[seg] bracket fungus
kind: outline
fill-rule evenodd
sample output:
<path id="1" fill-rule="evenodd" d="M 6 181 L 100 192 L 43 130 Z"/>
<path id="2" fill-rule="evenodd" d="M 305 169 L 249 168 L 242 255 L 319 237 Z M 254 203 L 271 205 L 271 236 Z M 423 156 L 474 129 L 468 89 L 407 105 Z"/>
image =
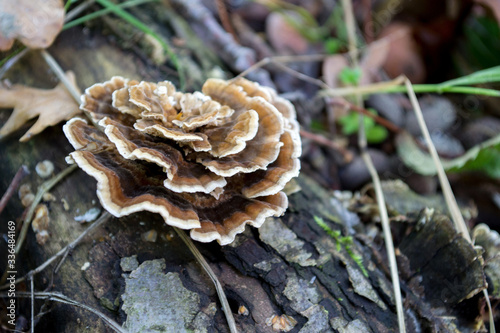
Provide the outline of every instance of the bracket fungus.
<path id="1" fill-rule="evenodd" d="M 247 224 L 260 228 L 266 217 L 283 215 L 288 205 L 288 200 L 282 190 L 288 181 L 298 175 L 300 167 L 301 141 L 294 107 L 290 102 L 278 96 L 274 90 L 242 78 L 230 80 L 208 79 L 200 92 L 188 93 L 177 92 L 172 83 L 167 81 L 156 83 L 136 81 L 114 76 L 110 81 L 96 84 L 86 90 L 80 106 L 100 128 L 93 127 L 81 118 L 72 118 L 64 127 L 64 133 L 75 150 L 67 159 L 69 163 L 75 163 L 88 174 L 97 180 L 97 194 L 103 207 L 117 217 L 140 211 L 158 212 L 169 225 L 190 230 L 191 238 L 203 242 L 218 241 L 222 246 L 231 243 L 237 234 L 242 232 Z"/>

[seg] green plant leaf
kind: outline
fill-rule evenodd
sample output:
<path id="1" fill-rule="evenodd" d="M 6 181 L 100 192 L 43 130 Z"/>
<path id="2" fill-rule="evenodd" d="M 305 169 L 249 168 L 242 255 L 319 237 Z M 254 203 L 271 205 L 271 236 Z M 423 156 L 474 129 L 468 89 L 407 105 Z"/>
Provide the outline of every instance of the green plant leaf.
<path id="1" fill-rule="evenodd" d="M 63 30 L 65 30 L 78 25 L 86 22 L 100 17 L 113 12 L 112 8 L 108 7 L 91 13 L 70 21 L 64 24 Z M 121 8 L 127 8 L 131 7 L 136 6 L 150 2 L 158 2 L 158 0 L 130 0 L 116 5 Z M 68 1 L 68 3 L 70 2 L 72 1 Z"/>
<path id="2" fill-rule="evenodd" d="M 472 70 L 496 66 L 500 64 L 500 60 L 497 55 L 500 53 L 500 47 L 498 40 L 500 37 L 500 26 L 493 16 L 488 15 L 472 14 L 467 20 L 463 26 L 463 35 L 457 40 L 457 48 L 458 56 L 465 60 Z"/>
<path id="3" fill-rule="evenodd" d="M 311 130 L 319 132 L 324 131 L 326 131 L 326 127 L 324 122 L 314 119 L 312 119 L 311 122 L 310 126 Z"/>
<path id="4" fill-rule="evenodd" d="M 470 149 L 462 156 L 452 159 L 441 159 L 444 170 L 450 172 L 475 171 L 483 172 L 493 178 L 500 178 L 500 135 L 498 135 Z M 412 136 L 405 132 L 401 132 L 396 139 L 396 145 L 398 154 L 406 165 L 417 172 L 423 175 L 436 175 L 437 171 L 430 155 L 426 151 L 422 151 L 415 142 Z"/>
<path id="5" fill-rule="evenodd" d="M 350 112 L 350 113 L 346 115 L 339 118 L 338 119 L 338 123 L 341 125 L 342 129 L 341 129 L 343 134 L 345 135 L 349 135 L 354 133 L 357 132 L 359 127 L 358 122 L 358 117 L 357 113 L 353 112 Z"/>
<path id="6" fill-rule="evenodd" d="M 324 43 L 325 52 L 329 54 L 334 54 L 338 52 L 339 52 L 342 43 L 341 42 L 339 39 L 333 38 L 329 37 L 331 38 L 326 39 Z"/>
<path id="7" fill-rule="evenodd" d="M 387 138 L 388 134 L 388 132 L 386 128 L 382 126 L 378 125 L 374 125 L 373 127 L 367 129 L 366 132 L 366 137 L 368 142 L 371 143 L 375 143 L 373 144 L 379 143 L 383 141 Z"/>
<path id="8" fill-rule="evenodd" d="M 359 83 L 362 73 L 361 68 L 357 67 L 356 68 L 344 67 L 341 71 L 339 75 L 339 79 L 343 84 L 348 85 L 356 85 Z"/>
<path id="9" fill-rule="evenodd" d="M 344 247 L 345 250 L 361 270 L 364 276 L 368 277 L 368 273 L 366 269 L 363 264 L 363 260 L 361 256 L 356 254 L 352 251 L 351 246 L 353 244 L 353 240 L 352 236 L 342 236 L 340 230 L 332 230 L 321 217 L 314 215 L 313 217 L 315 222 L 331 237 L 335 240 L 336 245 L 336 249 L 339 253 Z"/>
<path id="10" fill-rule="evenodd" d="M 338 118 L 337 122 L 338 121 L 342 128 L 342 133 L 345 135 L 350 135 L 356 133 L 359 129 L 359 114 L 356 112 L 351 112 L 346 115 Z M 375 126 L 375 120 L 369 117 L 363 117 L 363 121 L 366 133 Z M 375 114 L 377 113 L 373 110 L 369 110 Z"/>

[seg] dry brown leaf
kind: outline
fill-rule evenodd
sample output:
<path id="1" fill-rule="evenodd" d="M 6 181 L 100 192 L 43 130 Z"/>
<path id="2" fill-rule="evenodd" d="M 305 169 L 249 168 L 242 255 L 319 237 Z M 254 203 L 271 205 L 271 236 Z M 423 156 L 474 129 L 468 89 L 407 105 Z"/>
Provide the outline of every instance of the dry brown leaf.
<path id="1" fill-rule="evenodd" d="M 62 29 L 64 18 L 64 10 L 62 0 L 0 0 L 0 50 L 4 51 L 11 48 L 16 38 L 29 48 L 46 48 L 51 45 L 55 38 Z"/>
<path id="2" fill-rule="evenodd" d="M 390 46 L 389 40 L 385 39 L 381 39 L 370 44 L 365 50 L 360 63 L 361 73 L 360 85 L 366 85 L 372 83 L 375 75 L 385 63 L 387 58 Z M 326 58 L 322 68 L 324 81 L 332 88 L 335 88 L 339 86 L 338 78 L 343 69 L 349 65 L 345 54 L 336 54 Z"/>
<path id="3" fill-rule="evenodd" d="M 415 40 L 414 33 L 414 29 L 411 24 L 403 22 L 393 22 L 384 28 L 380 34 L 379 38 L 389 38 L 389 50 L 383 68 L 392 79 L 403 74 L 409 78 L 411 82 L 415 84 L 424 82 L 427 75 L 426 68 L 419 43 Z"/>
<path id="4" fill-rule="evenodd" d="M 360 85 L 366 85 L 372 83 L 377 73 L 384 64 L 386 62 L 390 47 L 390 43 L 388 39 L 380 39 L 380 40 L 373 42 L 369 45 L 365 51 L 360 64 L 361 69 L 362 73 L 360 80 Z"/>
<path id="5" fill-rule="evenodd" d="M 0 87 L 0 108 L 14 108 L 13 112 L 8 120 L 0 130 L 0 139 L 10 134 L 19 128 L 29 120 L 38 116 L 40 117 L 31 128 L 21 137 L 20 141 L 24 142 L 28 140 L 33 136 L 41 132 L 49 126 L 53 126 L 63 120 L 68 120 L 81 112 L 78 105 L 61 82 L 54 88 L 49 90 L 32 88 L 21 85 L 14 85 L 9 89 L 4 87 Z M 75 75 L 69 71 L 65 75 L 71 83 L 76 87 Z"/>
<path id="6" fill-rule="evenodd" d="M 322 66 L 323 78 L 329 87 L 334 88 L 339 87 L 338 80 L 339 76 L 341 72 L 344 68 L 348 66 L 348 62 L 346 56 L 343 54 L 337 54 L 330 56 L 325 59 Z"/>
<path id="7" fill-rule="evenodd" d="M 266 34 L 270 43 L 279 54 L 305 54 L 309 45 L 307 41 L 287 20 L 283 14 L 274 12 L 267 17 L 266 24 Z M 294 21 L 299 22 L 300 18 L 296 17 L 293 12 L 286 12 L 290 19 L 295 17 Z"/>

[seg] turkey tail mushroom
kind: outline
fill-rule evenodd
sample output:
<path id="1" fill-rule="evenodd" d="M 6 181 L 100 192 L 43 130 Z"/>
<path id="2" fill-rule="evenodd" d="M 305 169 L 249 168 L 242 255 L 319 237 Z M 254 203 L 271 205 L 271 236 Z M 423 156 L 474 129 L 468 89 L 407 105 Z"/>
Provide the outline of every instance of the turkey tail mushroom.
<path id="1" fill-rule="evenodd" d="M 156 83 L 135 81 L 115 76 L 109 81 L 89 87 L 83 96 L 80 108 L 88 112 L 93 121 L 103 128 L 98 129 L 79 118 L 70 119 L 64 127 L 64 132 L 75 151 L 69 154 L 68 161 L 76 164 L 98 182 L 97 193 L 102 206 L 117 217 L 140 211 L 158 212 L 169 225 L 190 230 L 193 239 L 203 242 L 218 241 L 222 246 L 231 243 L 237 234 L 244 231 L 246 223 L 259 228 L 267 217 L 283 215 L 288 205 L 288 200 L 282 190 L 288 181 L 299 175 L 301 147 L 299 129 L 293 105 L 277 95 L 274 90 L 242 78 L 226 81 L 214 79 L 207 80 L 201 92 L 181 93 L 168 81 Z"/>

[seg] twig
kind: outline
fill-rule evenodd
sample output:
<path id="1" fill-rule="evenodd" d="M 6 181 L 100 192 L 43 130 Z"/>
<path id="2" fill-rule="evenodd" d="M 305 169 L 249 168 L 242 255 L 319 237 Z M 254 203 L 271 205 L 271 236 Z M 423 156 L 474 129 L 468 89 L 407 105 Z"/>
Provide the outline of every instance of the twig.
<path id="1" fill-rule="evenodd" d="M 431 138 L 423 117 L 422 112 L 415 94 L 413 90 L 410 80 L 405 79 L 405 83 L 410 100 L 414 109 L 415 114 L 430 154 L 436 166 L 437 173 L 448 209 L 457 230 L 461 233 L 463 237 L 471 243 L 472 242 L 464 220 L 457 203 L 449 182 L 447 178 L 443 167 L 440 162 L 439 157 Z"/>
<path id="2" fill-rule="evenodd" d="M 190 238 L 181 230 L 175 227 L 173 228 L 191 251 L 195 257 L 214 283 L 217 293 L 221 302 L 226 319 L 228 323 L 229 327 L 231 333 L 238 333 L 236 326 L 235 321 L 230 308 L 227 298 L 221 285 L 217 277 L 203 256 L 196 247 Z"/>
<path id="3" fill-rule="evenodd" d="M 74 86 L 67 78 L 64 72 L 53 57 L 44 49 L 40 51 L 42 56 L 46 62 L 62 83 L 78 104 L 82 103 L 81 102 L 80 97 L 81 95 Z"/>
<path id="4" fill-rule="evenodd" d="M 45 50 L 41 50 L 40 52 L 46 62 L 51 69 L 58 78 L 64 85 L 67 90 L 71 95 L 74 99 L 79 106 L 81 102 L 81 94 L 77 89 L 67 78 L 64 72 L 55 59 Z M 96 122 L 90 114 L 86 110 L 82 110 L 83 112 L 96 129 L 102 129 Z"/>
<path id="5" fill-rule="evenodd" d="M 12 196 L 17 188 L 18 188 L 20 183 L 25 176 L 29 174 L 29 170 L 28 170 L 27 166 L 23 165 L 18 169 L 14 177 L 0 201 L 0 213 L 1 213 Z"/>
<path id="6" fill-rule="evenodd" d="M 261 36 L 256 33 L 241 17 L 241 16 L 235 13 L 231 15 L 233 25 L 240 39 L 241 44 L 249 47 L 255 50 L 258 58 L 260 59 L 273 56 L 274 52 Z"/>
<path id="7" fill-rule="evenodd" d="M 5 62 L 1 68 L 0 69 L 0 79 L 4 78 L 3 77 L 10 68 L 16 63 L 25 55 L 27 54 L 30 49 L 25 47 L 21 51 Z"/>
<path id="8" fill-rule="evenodd" d="M 343 155 L 344 161 L 347 163 L 353 160 L 353 154 L 340 145 L 320 135 L 305 131 L 305 130 L 301 129 L 300 131 L 300 135 L 305 138 L 307 138 L 314 141 L 314 142 L 319 144 L 333 149 L 337 151 Z"/>
<path id="9" fill-rule="evenodd" d="M 65 15 L 65 17 L 64 22 L 68 22 L 92 5 L 95 1 L 96 0 L 88 0 L 84 2 L 75 7 Z"/>
<path id="10" fill-rule="evenodd" d="M 490 333 L 496 333 L 495 323 L 493 315 L 493 311 L 489 296 L 487 289 L 486 287 L 483 291 L 483 294 L 485 298 L 485 301 L 487 305 L 489 312 L 488 316 L 489 318 L 489 323 Z"/>
<path id="11" fill-rule="evenodd" d="M 172 0 L 168 1 L 177 12 L 181 14 L 198 36 L 204 42 L 205 46 L 216 52 L 220 58 L 232 69 L 237 72 L 241 72 L 255 63 L 257 57 L 255 51 L 249 48 L 242 46 L 236 42 L 229 32 L 228 32 L 221 26 L 212 13 L 206 6 L 202 0 L 192 0 L 188 1 L 182 0 Z M 268 73 L 264 71 L 253 73 L 264 81 L 270 82 Z"/>
<path id="12" fill-rule="evenodd" d="M 377 203 L 379 210 L 389 264 L 397 314 L 399 331 L 401 333 L 406 333 L 405 320 L 397 265 L 394 247 L 387 210 L 379 176 L 367 151 L 367 140 L 364 125 L 363 117 L 362 113 L 359 118 L 358 144 L 361 152 L 361 156 L 371 176 L 376 194 Z M 341 0 L 344 10 L 349 42 L 349 49 L 352 56 L 353 66 L 358 67 L 358 52 L 356 45 L 355 24 L 351 0 Z M 361 95 L 358 93 L 356 96 L 356 103 L 359 108 L 362 104 Z"/>
<path id="13" fill-rule="evenodd" d="M 34 289 L 34 280 L 32 275 L 29 276 L 30 284 L 30 291 L 31 309 L 31 315 L 30 313 L 31 321 L 31 327 L 30 329 L 31 333 L 34 333 L 34 306 L 35 302 Z"/>
<path id="14" fill-rule="evenodd" d="M 225 0 L 217 0 L 215 1 L 216 3 L 217 9 L 223 28 L 232 35 L 235 41 L 239 43 L 239 39 L 234 29 L 228 14 L 228 11 L 225 2 Z"/>
<path id="15" fill-rule="evenodd" d="M 23 277 L 16 279 L 15 284 L 25 281 L 27 277 L 36 275 L 44 270 L 48 266 L 54 262 L 57 259 L 62 256 L 61 262 L 65 258 L 65 254 L 70 252 L 87 236 L 94 230 L 106 222 L 111 216 L 106 210 L 98 219 L 84 231 L 74 240 L 59 251 L 36 268 L 32 270 L 27 274 Z M 0 286 L 0 290 L 7 289 L 9 285 L 8 284 Z M 59 262 L 58 266 L 59 268 L 60 264 Z"/>
<path id="16" fill-rule="evenodd" d="M 402 129 L 390 121 L 378 115 L 372 113 L 366 109 L 358 106 L 344 99 L 331 99 L 327 102 L 334 105 L 339 105 L 351 109 L 372 119 L 379 124 L 385 127 L 389 130 L 396 133 L 400 132 Z"/>
<path id="17" fill-rule="evenodd" d="M 318 86 L 324 89 L 326 89 L 329 87 L 326 83 L 321 80 L 313 78 L 294 69 L 286 66 L 281 63 L 277 62 L 272 63 L 284 71 L 289 73 L 298 78 L 306 82 L 308 82 Z"/>
<path id="18" fill-rule="evenodd" d="M 18 254 L 25 238 L 33 216 L 36 207 L 42 198 L 45 193 L 58 183 L 65 177 L 78 167 L 75 165 L 71 165 L 49 180 L 43 183 L 40 187 L 28 212 L 26 217 L 16 245 L 16 254 Z"/>
<path id="19" fill-rule="evenodd" d="M 34 292 L 33 295 L 35 299 L 39 299 L 53 301 L 78 307 L 93 313 L 103 320 L 106 323 L 115 331 L 121 333 L 128 333 L 128 331 L 122 327 L 116 322 L 112 319 L 108 317 L 103 313 L 98 310 L 69 298 L 61 293 L 53 292 Z M 16 297 L 28 298 L 31 297 L 31 293 L 27 292 L 17 292 Z M 1 293 L 0 297 L 8 297 L 7 293 Z"/>
<path id="20" fill-rule="evenodd" d="M 243 77 L 256 70 L 270 63 L 281 63 L 300 62 L 321 61 L 332 55 L 316 54 L 318 55 L 306 55 L 292 56 L 294 55 L 286 56 L 279 56 L 267 57 L 262 59 L 237 75 L 235 78 Z"/>
<path id="21" fill-rule="evenodd" d="M 35 211 L 36 207 L 42 198 L 42 196 L 60 181 L 66 176 L 77 168 L 76 164 L 67 168 L 49 180 L 45 182 L 40 186 L 36 195 L 29 209 L 23 222 L 23 225 L 17 241 L 15 251 L 17 256 L 18 255 L 26 237 L 32 219 Z M 4 274 L 0 280 L 1 285 L 6 281 L 7 275 L 7 269 Z"/>

